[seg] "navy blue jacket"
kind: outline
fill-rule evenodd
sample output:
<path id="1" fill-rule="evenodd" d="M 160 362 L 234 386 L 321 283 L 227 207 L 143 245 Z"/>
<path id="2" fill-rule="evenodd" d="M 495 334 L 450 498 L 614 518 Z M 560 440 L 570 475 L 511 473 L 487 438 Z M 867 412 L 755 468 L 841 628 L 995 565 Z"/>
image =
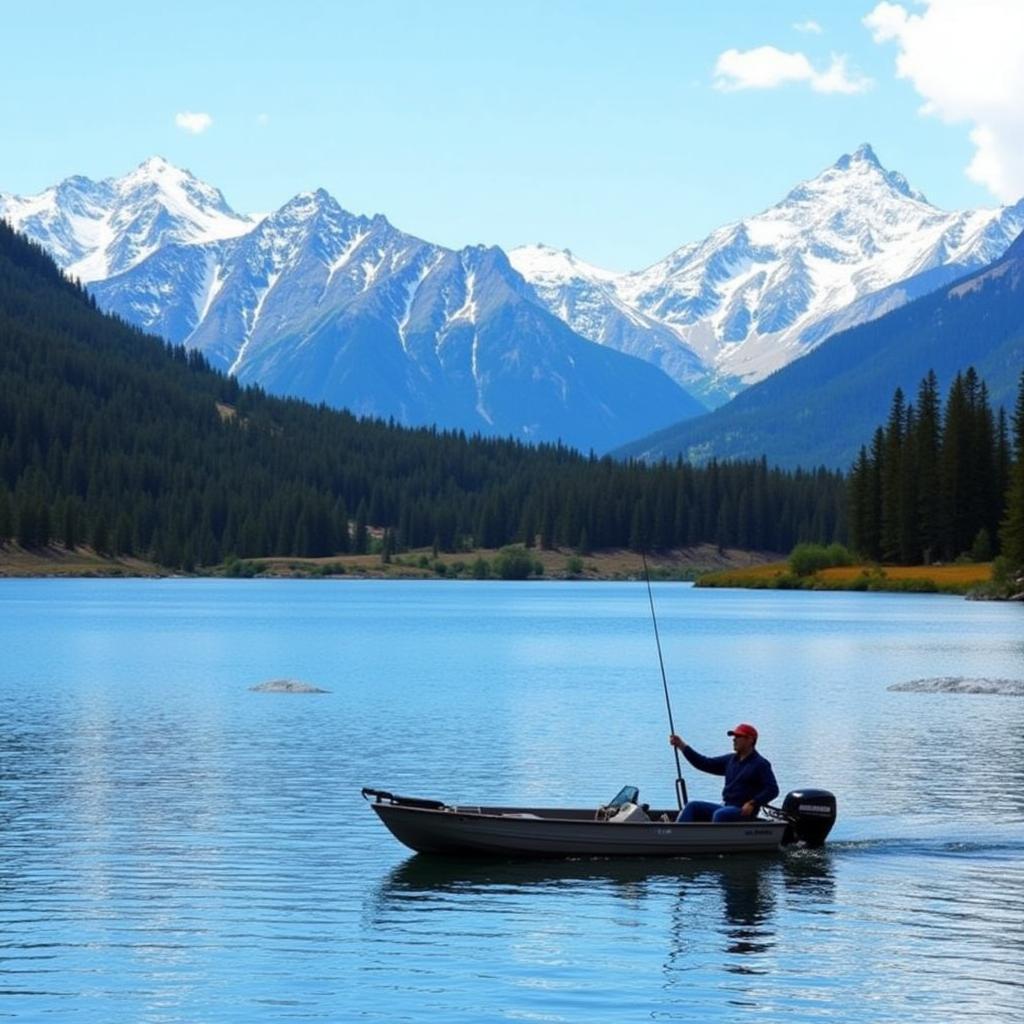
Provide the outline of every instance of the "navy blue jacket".
<path id="1" fill-rule="evenodd" d="M 761 807 L 779 795 L 779 788 L 769 761 L 754 750 L 742 761 L 735 753 L 714 757 L 705 757 L 688 746 L 682 752 L 689 763 L 699 770 L 712 774 L 726 776 L 722 796 L 723 804 L 741 806 L 750 800 Z"/>

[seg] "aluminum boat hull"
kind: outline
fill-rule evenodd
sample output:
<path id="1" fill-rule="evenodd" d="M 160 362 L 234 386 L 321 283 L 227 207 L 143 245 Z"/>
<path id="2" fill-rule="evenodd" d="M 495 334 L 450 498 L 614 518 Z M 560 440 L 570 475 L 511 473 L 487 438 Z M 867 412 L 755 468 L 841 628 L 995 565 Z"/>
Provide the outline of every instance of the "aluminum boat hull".
<path id="1" fill-rule="evenodd" d="M 503 857 L 668 857 L 771 852 L 780 849 L 787 826 L 786 822 L 760 819 L 736 823 L 614 822 L 595 820 L 594 810 L 505 807 L 412 806 L 378 800 L 370 805 L 395 838 L 414 851 L 431 854 L 498 856 Z M 651 812 L 657 818 L 663 812 Z"/>

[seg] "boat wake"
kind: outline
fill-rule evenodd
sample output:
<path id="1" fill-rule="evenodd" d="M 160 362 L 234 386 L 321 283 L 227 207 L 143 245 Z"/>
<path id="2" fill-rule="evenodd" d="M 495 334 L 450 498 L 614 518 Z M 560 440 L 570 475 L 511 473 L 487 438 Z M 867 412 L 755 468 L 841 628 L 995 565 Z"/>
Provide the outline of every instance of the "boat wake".
<path id="1" fill-rule="evenodd" d="M 979 835 L 977 830 L 972 830 L 971 837 L 913 836 L 835 840 L 829 844 L 829 851 L 838 859 L 853 855 L 862 856 L 942 858 L 985 860 L 1019 859 L 1024 853 L 1024 826 L 1013 825 L 1004 830 Z"/>

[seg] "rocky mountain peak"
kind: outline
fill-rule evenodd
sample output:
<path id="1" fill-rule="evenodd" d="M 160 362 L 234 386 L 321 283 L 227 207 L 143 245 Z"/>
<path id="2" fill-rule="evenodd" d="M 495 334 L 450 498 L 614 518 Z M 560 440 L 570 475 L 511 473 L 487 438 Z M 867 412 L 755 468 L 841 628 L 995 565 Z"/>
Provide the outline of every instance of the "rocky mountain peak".
<path id="1" fill-rule="evenodd" d="M 865 164 L 873 167 L 880 171 L 884 170 L 875 152 L 870 144 L 866 142 L 860 145 L 852 154 L 844 154 L 833 165 L 835 170 L 846 171 L 856 164 Z"/>

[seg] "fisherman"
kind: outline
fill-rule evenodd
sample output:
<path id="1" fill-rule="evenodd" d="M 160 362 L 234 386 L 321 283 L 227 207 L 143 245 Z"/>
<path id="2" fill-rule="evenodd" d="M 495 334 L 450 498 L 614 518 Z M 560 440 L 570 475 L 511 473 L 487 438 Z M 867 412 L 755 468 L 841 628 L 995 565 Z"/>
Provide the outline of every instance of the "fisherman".
<path id="1" fill-rule="evenodd" d="M 689 763 L 697 769 L 708 773 L 725 777 L 721 804 L 695 800 L 688 801 L 677 817 L 677 822 L 731 822 L 756 817 L 761 807 L 776 797 L 780 791 L 770 763 L 755 749 L 758 737 L 757 729 L 750 724 L 741 723 L 727 733 L 733 740 L 733 753 L 715 757 L 707 757 L 697 752 L 675 733 L 669 737 L 670 744 L 681 751 Z"/>

